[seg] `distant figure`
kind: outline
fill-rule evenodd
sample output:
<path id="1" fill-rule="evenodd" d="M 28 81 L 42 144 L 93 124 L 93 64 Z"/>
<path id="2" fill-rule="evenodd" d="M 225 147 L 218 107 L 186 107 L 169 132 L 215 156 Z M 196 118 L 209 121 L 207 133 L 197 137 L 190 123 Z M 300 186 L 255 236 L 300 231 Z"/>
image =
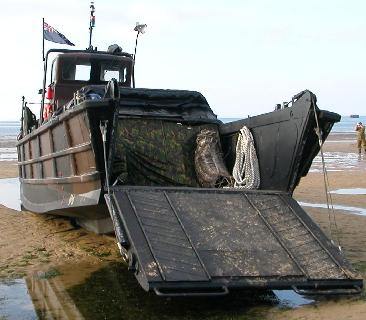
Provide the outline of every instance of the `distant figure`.
<path id="1" fill-rule="evenodd" d="M 357 133 L 357 146 L 360 154 L 361 152 L 361 145 L 362 145 L 366 154 L 366 147 L 365 130 L 365 126 L 361 123 L 363 122 L 358 122 L 355 128 L 355 130 Z"/>

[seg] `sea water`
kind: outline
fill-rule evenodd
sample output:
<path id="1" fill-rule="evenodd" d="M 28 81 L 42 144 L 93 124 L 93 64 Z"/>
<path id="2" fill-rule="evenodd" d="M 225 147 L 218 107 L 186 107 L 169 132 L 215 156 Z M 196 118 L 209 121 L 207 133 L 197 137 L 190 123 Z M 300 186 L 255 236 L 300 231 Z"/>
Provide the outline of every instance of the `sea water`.
<path id="1" fill-rule="evenodd" d="M 354 133 L 355 131 L 355 127 L 358 122 L 362 122 L 365 126 L 366 122 L 366 116 L 361 116 L 358 118 L 352 118 L 348 116 L 342 116 L 341 121 L 337 123 L 334 124 L 332 131 L 334 133 Z"/>
<path id="2" fill-rule="evenodd" d="M 17 151 L 15 147 L 16 139 L 20 129 L 20 121 L 0 121 L 0 161 L 17 161 Z"/>
<path id="3" fill-rule="evenodd" d="M 9 138 L 16 138 L 20 130 L 20 122 L 18 121 L 0 121 L 0 139 Z"/>
<path id="4" fill-rule="evenodd" d="M 19 178 L 15 177 L 17 178 L 6 178 L 0 179 L 0 204 L 6 207 L 17 211 L 21 211 L 20 198 L 20 183 Z"/>

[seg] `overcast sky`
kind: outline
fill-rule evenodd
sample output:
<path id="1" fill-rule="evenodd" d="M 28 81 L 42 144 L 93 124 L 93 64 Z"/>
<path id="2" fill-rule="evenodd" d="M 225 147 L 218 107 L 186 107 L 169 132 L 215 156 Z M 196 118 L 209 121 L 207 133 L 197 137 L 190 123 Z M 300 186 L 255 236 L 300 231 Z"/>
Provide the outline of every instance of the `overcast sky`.
<path id="1" fill-rule="evenodd" d="M 138 87 L 197 90 L 204 94 L 215 113 L 222 117 L 240 117 L 272 111 L 276 103 L 289 100 L 295 94 L 307 88 L 317 94 L 319 107 L 347 115 L 352 113 L 365 114 L 366 54 L 366 0 L 315 0 L 297 1 L 293 0 L 209 1 L 198 0 L 186 1 L 130 1 L 96 0 L 96 26 L 92 43 L 103 51 L 109 44 L 118 43 L 128 52 L 133 52 L 135 34 L 132 30 L 137 20 L 148 25 L 147 33 L 140 37 L 137 55 L 136 82 Z M 37 102 L 41 99 L 36 93 L 42 86 L 42 18 L 76 44 L 76 48 L 85 49 L 88 44 L 89 0 L 2 0 L 0 14 L 1 56 L 1 95 L 0 120 L 16 120 L 20 118 L 22 94 L 31 102 Z M 68 47 L 46 42 L 46 49 L 57 47 Z"/>

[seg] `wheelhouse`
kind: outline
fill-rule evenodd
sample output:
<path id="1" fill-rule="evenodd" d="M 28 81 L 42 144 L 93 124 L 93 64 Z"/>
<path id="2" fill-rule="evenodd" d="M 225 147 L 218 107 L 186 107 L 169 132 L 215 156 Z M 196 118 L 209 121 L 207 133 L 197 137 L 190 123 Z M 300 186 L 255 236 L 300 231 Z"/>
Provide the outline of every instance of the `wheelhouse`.
<path id="1" fill-rule="evenodd" d="M 115 53 L 98 51 L 93 51 L 87 50 L 83 51 L 79 50 L 51 50 L 46 54 L 43 97 L 42 100 L 41 116 L 45 121 L 44 108 L 49 108 L 52 113 L 66 105 L 73 98 L 76 91 L 87 85 L 96 85 L 105 84 L 114 77 L 118 82 L 119 86 L 126 87 L 131 87 L 133 82 L 133 59 L 132 55 L 122 52 Z M 50 76 L 47 83 L 47 61 L 50 53 L 60 53 L 52 62 Z"/>

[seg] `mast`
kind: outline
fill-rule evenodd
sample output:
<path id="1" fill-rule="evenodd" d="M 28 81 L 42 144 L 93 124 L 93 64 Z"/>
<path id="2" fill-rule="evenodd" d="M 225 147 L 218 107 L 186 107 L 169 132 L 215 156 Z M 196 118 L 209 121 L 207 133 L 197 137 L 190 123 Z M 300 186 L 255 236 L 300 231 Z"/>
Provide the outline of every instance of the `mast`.
<path id="1" fill-rule="evenodd" d="M 24 130 L 24 114 L 25 102 L 25 98 L 26 97 L 22 96 L 22 106 L 21 121 L 21 130 L 20 128 L 21 135 L 23 138 Z"/>
<path id="2" fill-rule="evenodd" d="M 44 29 L 44 24 L 45 22 L 43 17 L 42 19 L 42 59 L 44 60 L 42 60 L 44 63 L 45 58 L 44 54 L 45 46 Z"/>
<path id="3" fill-rule="evenodd" d="M 92 35 L 93 29 L 95 26 L 95 15 L 94 17 L 95 10 L 94 1 L 91 1 L 90 8 L 91 9 L 90 14 L 89 34 L 89 45 L 88 49 L 91 50 L 93 50 L 92 41 Z"/>

